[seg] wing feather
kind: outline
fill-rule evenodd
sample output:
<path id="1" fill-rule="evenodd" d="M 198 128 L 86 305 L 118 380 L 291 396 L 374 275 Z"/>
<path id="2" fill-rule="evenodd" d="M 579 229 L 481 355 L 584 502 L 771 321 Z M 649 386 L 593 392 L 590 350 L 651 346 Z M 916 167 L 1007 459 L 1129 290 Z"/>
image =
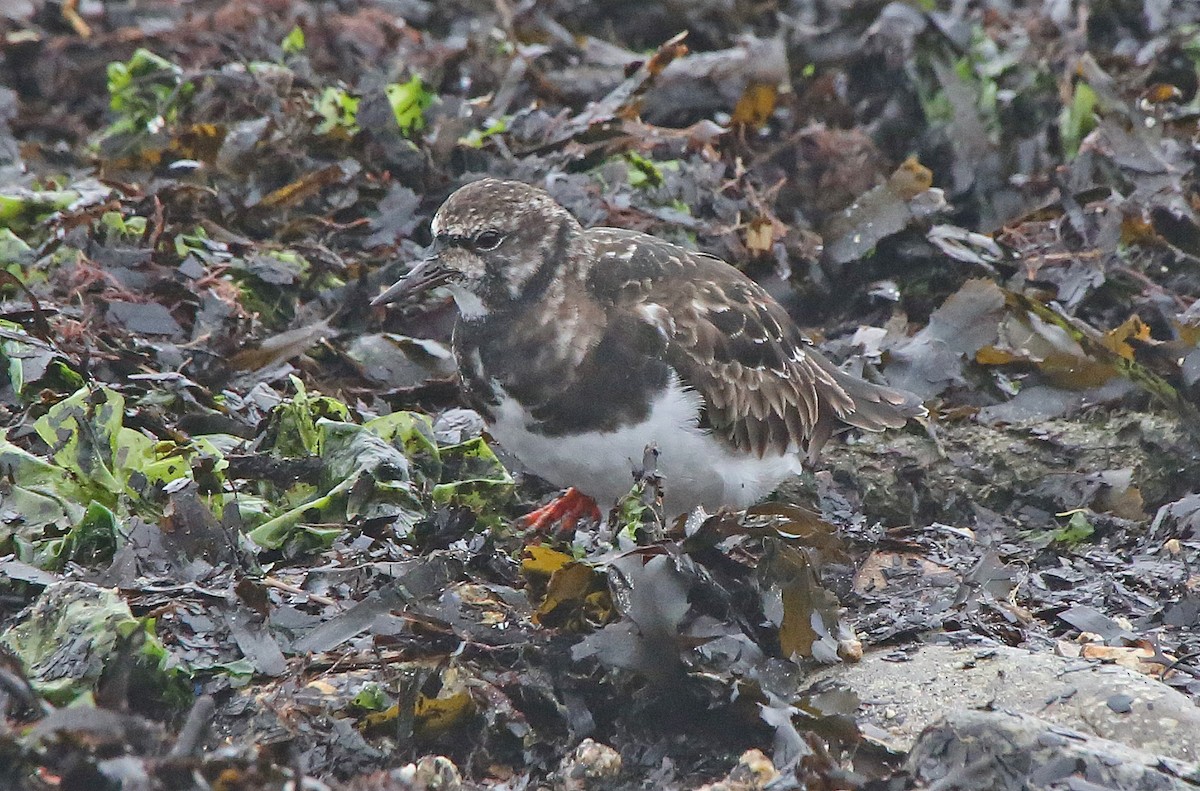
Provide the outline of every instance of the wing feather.
<path id="1" fill-rule="evenodd" d="M 760 455 L 785 453 L 794 448 L 814 457 L 839 423 L 873 431 L 902 426 L 909 417 L 924 413 L 915 395 L 865 382 L 840 370 L 814 350 L 785 312 L 759 285 L 718 258 L 690 251 L 648 235 L 613 229 L 594 229 L 589 232 L 598 248 L 631 250 L 636 242 L 636 255 L 602 255 L 591 279 L 598 294 L 610 296 L 617 311 L 628 310 L 630 318 L 651 325 L 663 342 L 662 355 L 683 380 L 702 394 L 708 426 L 737 448 Z"/>

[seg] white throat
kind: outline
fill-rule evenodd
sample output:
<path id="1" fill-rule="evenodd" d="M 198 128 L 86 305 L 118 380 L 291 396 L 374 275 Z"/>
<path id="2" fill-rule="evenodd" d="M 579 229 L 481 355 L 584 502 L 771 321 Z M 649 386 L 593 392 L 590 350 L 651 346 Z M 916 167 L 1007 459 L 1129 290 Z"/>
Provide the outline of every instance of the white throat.
<path id="1" fill-rule="evenodd" d="M 460 285 L 454 284 L 449 284 L 445 286 L 451 293 L 456 303 L 462 318 L 469 320 L 483 318 L 488 314 L 488 309 L 479 296 Z"/>

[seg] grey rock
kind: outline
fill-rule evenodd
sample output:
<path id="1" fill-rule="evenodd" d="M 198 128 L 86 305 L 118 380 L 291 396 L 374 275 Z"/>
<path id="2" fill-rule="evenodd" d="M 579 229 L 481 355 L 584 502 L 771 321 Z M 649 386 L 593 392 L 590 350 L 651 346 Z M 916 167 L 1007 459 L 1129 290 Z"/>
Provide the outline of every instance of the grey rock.
<path id="1" fill-rule="evenodd" d="M 846 687 L 861 699 L 861 721 L 882 730 L 882 740 L 898 751 L 909 751 L 924 727 L 956 710 L 994 708 L 1028 715 L 1090 735 L 1119 742 L 1148 752 L 1190 762 L 1200 761 L 1200 711 L 1187 696 L 1141 673 L 1116 666 L 1005 647 L 966 648 L 926 645 L 896 661 L 900 652 L 871 652 L 860 663 L 840 665 L 818 671 L 813 680 L 818 687 Z M 1127 696 L 1128 707 L 1109 705 L 1116 696 Z"/>
<path id="2" fill-rule="evenodd" d="M 906 769 L 927 788 L 965 791 L 1020 791 L 1049 788 L 1098 789 L 1120 789 L 1124 791 L 1192 791 L 1200 781 L 1200 764 L 1187 764 L 1058 726 L 1028 715 L 1010 712 L 957 710 L 923 732 L 909 757 Z"/>

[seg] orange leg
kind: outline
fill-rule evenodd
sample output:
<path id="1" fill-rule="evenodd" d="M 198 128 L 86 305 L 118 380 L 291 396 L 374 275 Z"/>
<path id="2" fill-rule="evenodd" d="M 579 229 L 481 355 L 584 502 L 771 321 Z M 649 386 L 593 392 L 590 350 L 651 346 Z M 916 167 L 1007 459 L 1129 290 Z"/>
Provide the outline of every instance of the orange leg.
<path id="1" fill-rule="evenodd" d="M 599 523 L 601 519 L 601 513 L 595 501 L 575 488 L 571 486 L 560 496 L 546 505 L 533 511 L 519 519 L 519 524 L 527 530 L 535 532 L 547 532 L 556 525 L 559 533 L 568 534 L 575 530 L 581 520 L 589 519 Z"/>

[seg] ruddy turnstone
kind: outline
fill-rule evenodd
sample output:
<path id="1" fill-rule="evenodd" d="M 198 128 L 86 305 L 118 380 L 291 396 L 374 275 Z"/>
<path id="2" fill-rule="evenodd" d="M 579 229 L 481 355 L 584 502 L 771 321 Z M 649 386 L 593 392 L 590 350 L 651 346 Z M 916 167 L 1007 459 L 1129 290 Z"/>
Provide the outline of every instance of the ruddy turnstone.
<path id="1" fill-rule="evenodd" d="M 585 228 L 545 191 L 522 183 L 485 178 L 456 190 L 438 210 L 430 226 L 434 239 L 430 256 L 371 302 L 377 306 L 439 285 L 451 292 L 460 313 L 452 344 L 472 406 L 482 414 L 493 437 L 532 471 L 555 485 L 575 487 L 602 504 L 610 505 L 632 488 L 632 471 L 650 442 L 660 450 L 657 470 L 665 480 L 664 508 L 668 515 L 753 504 L 799 470 L 803 456 L 812 460 L 837 428 L 844 425 L 870 431 L 899 427 L 925 410 L 913 394 L 873 384 L 840 370 L 815 350 L 783 309 L 758 284 L 724 261 L 638 232 L 607 227 Z"/>

